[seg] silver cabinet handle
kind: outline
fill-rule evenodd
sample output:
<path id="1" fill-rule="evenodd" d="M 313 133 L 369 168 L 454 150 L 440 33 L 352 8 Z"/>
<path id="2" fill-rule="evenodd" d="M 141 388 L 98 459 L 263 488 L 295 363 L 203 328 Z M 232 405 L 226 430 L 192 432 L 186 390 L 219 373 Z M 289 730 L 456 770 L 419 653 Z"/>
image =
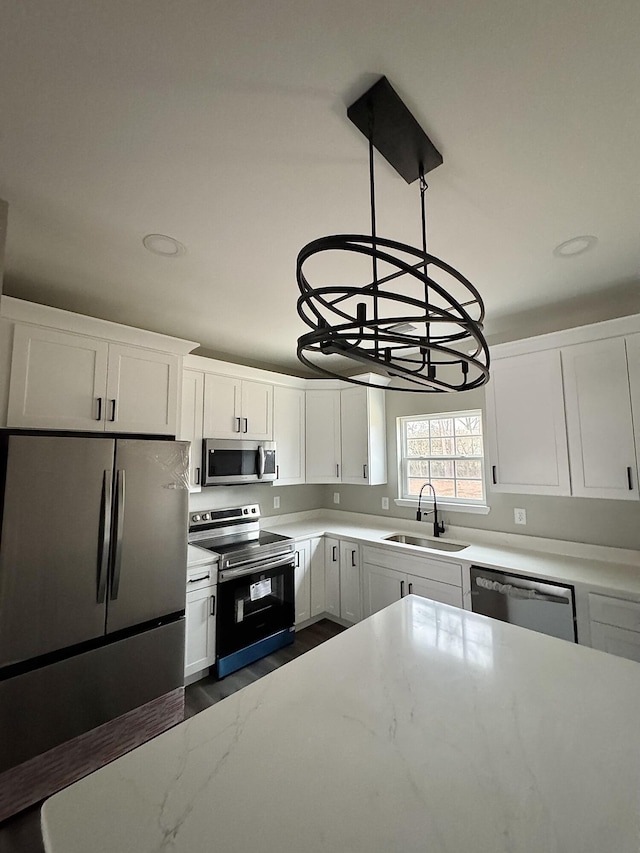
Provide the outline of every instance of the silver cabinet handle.
<path id="1" fill-rule="evenodd" d="M 99 557 L 98 574 L 98 582 L 97 599 L 98 603 L 103 603 L 105 600 L 108 571 L 108 563 L 110 543 L 110 527 L 112 503 L 112 470 L 105 470 L 103 474 L 102 515 L 101 521 L 102 531 L 102 538 L 101 549 Z"/>
<path id="2" fill-rule="evenodd" d="M 401 598 L 404 597 L 404 580 L 402 580 L 401 579 L 400 584 L 401 592 L 400 590 Z"/>
<path id="3" fill-rule="evenodd" d="M 102 397 L 98 397 L 96 398 L 97 406 L 97 412 L 95 420 L 99 421 L 103 420 L 102 419 Z"/>
<path id="4" fill-rule="evenodd" d="M 628 467 L 627 468 L 627 474 L 628 488 L 629 490 L 633 490 L 632 476 L 632 467 L 630 466 Z"/>
<path id="5" fill-rule="evenodd" d="M 351 564 L 353 568 L 354 567 L 356 566 L 355 555 L 356 557 L 356 551 L 354 550 L 352 550 L 352 560 Z"/>
<path id="6" fill-rule="evenodd" d="M 110 597 L 111 601 L 117 599 L 119 588 L 121 569 L 125 504 L 125 471 L 120 469 L 117 473 L 116 488 L 117 494 L 116 498 L 117 502 L 116 541 L 112 572 Z"/>
<path id="7" fill-rule="evenodd" d="M 111 402 L 111 415 L 110 420 L 111 422 L 115 422 L 116 418 L 116 399 L 113 399 L 109 402 Z"/>
<path id="8" fill-rule="evenodd" d="M 211 595 L 210 599 L 211 603 L 210 610 L 210 614 L 211 616 L 215 616 L 216 595 Z"/>
<path id="9" fill-rule="evenodd" d="M 241 419 L 242 418 L 238 417 L 234 419 L 237 421 L 237 427 L 236 432 L 240 433 L 241 431 Z"/>
<path id="10" fill-rule="evenodd" d="M 190 579 L 187 581 L 189 585 L 190 584 L 197 583 L 206 580 L 210 579 L 210 574 L 205 574 L 207 575 L 198 578 Z"/>

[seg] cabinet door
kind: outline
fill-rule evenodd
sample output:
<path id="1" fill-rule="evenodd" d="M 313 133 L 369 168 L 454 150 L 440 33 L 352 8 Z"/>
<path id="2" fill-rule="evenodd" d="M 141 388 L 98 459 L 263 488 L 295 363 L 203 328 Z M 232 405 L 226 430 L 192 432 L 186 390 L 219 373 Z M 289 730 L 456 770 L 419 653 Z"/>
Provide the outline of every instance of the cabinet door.
<path id="1" fill-rule="evenodd" d="M 341 413 L 340 417 L 341 433 L 342 483 L 367 484 L 369 464 L 368 423 L 367 389 L 355 387 L 340 391 L 341 407 Z"/>
<path id="2" fill-rule="evenodd" d="M 591 631 L 591 642 L 592 648 L 600 650 L 635 661 L 640 662 L 640 633 L 633 631 L 592 621 L 590 625 Z"/>
<path id="3" fill-rule="evenodd" d="M 311 589 L 311 618 L 323 613 L 326 609 L 325 580 L 325 559 L 324 542 L 322 538 L 316 537 L 310 540 L 310 567 Z"/>
<path id="4" fill-rule="evenodd" d="M 362 569 L 363 605 L 363 617 L 367 617 L 400 599 L 403 593 L 407 591 L 406 577 L 403 573 L 371 564 L 364 563 Z"/>
<path id="5" fill-rule="evenodd" d="M 215 663 L 215 630 L 216 586 L 211 586 L 203 590 L 188 592 L 186 597 L 185 628 L 185 677 L 206 669 Z"/>
<path id="6" fill-rule="evenodd" d="M 486 391 L 488 440 L 491 465 L 489 480 L 492 491 L 521 494 L 570 495 L 570 482 L 560 354 L 558 349 L 495 360 L 492 365 L 491 378 Z"/>
<path id="7" fill-rule="evenodd" d="M 306 482 L 311 483 L 341 483 L 340 391 L 336 390 L 311 390 L 306 392 Z"/>
<path id="8" fill-rule="evenodd" d="M 357 544 L 349 542 L 340 542 L 340 617 L 354 623 L 360 621 L 362 617 L 360 573 L 359 548 Z"/>
<path id="9" fill-rule="evenodd" d="M 340 542 L 336 539 L 326 537 L 324 541 L 325 551 L 325 586 L 326 604 L 325 608 L 326 612 L 340 618 Z"/>
<path id="10" fill-rule="evenodd" d="M 173 354 L 110 343 L 108 361 L 107 403 L 105 431 L 175 435 L 177 424 L 178 357 Z"/>
<path id="11" fill-rule="evenodd" d="M 616 338 L 562 348 L 562 362 L 565 387 L 566 412 L 572 482 L 572 491 L 575 496 L 638 500 L 639 496 L 636 473 L 636 461 L 625 343 L 624 338 Z"/>
<path id="12" fill-rule="evenodd" d="M 7 423 L 8 427 L 44 428 L 103 432 L 105 423 L 108 344 L 103 341 L 70 333 L 32 326 L 16 324 L 14 336 Z"/>
<path id="13" fill-rule="evenodd" d="M 296 542 L 295 559 L 295 573 L 294 577 L 295 599 L 295 624 L 297 625 L 309 619 L 311 614 L 310 545 L 310 541 Z"/>
<path id="14" fill-rule="evenodd" d="M 202 468 L 203 410 L 204 402 L 204 374 L 198 371 L 184 370 L 182 381 L 181 406 L 180 424 L 177 438 L 190 441 L 190 469 L 189 488 L 190 492 L 201 492 Z"/>
<path id="15" fill-rule="evenodd" d="M 341 444 L 342 482 L 357 484 L 379 485 L 387 482 L 386 457 L 386 430 L 385 393 L 383 389 L 355 387 L 341 390 Z"/>
<path id="16" fill-rule="evenodd" d="M 241 381 L 230 377 L 206 373 L 204 383 L 204 407 L 203 426 L 205 438 L 237 438 L 242 437 L 241 404 Z"/>
<path id="17" fill-rule="evenodd" d="M 463 607 L 463 602 L 462 589 L 456 586 L 426 579 L 416 576 L 408 575 L 407 580 L 406 593 L 413 594 L 439 602 L 452 605 L 461 608 Z"/>
<path id="18" fill-rule="evenodd" d="M 640 334 L 630 335 L 625 339 L 632 411 L 636 452 L 636 466 L 634 473 L 637 478 L 640 473 L 640 358 Z"/>
<path id="19" fill-rule="evenodd" d="M 303 484 L 305 480 L 305 392 L 300 389 L 275 386 L 274 391 L 274 439 L 276 446 L 277 480 L 275 485 L 286 485 Z"/>
<path id="20" fill-rule="evenodd" d="M 273 386 L 262 383 L 243 380 L 241 388 L 242 437 L 253 440 L 273 440 Z"/>

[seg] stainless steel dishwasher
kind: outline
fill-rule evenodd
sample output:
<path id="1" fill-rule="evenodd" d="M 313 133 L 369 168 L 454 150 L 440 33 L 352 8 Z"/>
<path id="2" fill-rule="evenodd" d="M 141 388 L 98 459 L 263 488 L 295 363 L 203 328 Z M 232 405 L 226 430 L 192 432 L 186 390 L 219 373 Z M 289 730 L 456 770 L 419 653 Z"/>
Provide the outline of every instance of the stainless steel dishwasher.
<path id="1" fill-rule="evenodd" d="M 471 599 L 473 612 L 573 642 L 577 642 L 574 590 L 572 586 L 545 582 L 500 571 L 485 569 L 478 566 L 471 566 Z"/>

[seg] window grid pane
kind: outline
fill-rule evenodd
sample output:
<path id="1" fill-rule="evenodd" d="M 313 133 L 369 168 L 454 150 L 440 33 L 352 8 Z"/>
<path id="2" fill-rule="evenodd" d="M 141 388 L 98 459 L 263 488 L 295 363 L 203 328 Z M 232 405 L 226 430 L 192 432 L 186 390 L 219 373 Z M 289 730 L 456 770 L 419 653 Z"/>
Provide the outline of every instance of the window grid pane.
<path id="1" fill-rule="evenodd" d="M 429 482 L 434 486 L 438 498 L 463 503 L 484 503 L 484 486 L 482 425 L 480 412 L 462 412 L 444 416 L 405 418 L 401 421 L 402 450 L 404 458 L 402 464 L 404 497 L 417 497 L 424 483 Z"/>

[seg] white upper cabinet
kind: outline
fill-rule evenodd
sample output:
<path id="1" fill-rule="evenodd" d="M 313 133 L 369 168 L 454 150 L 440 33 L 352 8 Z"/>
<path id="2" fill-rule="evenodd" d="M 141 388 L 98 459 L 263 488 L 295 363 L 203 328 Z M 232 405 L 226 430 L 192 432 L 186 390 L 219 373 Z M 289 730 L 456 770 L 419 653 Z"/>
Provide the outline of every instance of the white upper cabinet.
<path id="1" fill-rule="evenodd" d="M 267 384 L 209 373 L 205 374 L 204 406 L 204 434 L 206 438 L 242 438 L 254 440 L 271 440 L 273 436 L 273 386 Z"/>
<path id="2" fill-rule="evenodd" d="M 183 371 L 180 424 L 177 437 L 182 440 L 190 441 L 190 492 L 197 492 L 201 490 L 202 476 L 202 449 L 203 427 L 204 385 L 204 373 L 187 369 Z"/>
<path id="3" fill-rule="evenodd" d="M 573 494 L 577 496 L 634 500 L 639 498 L 634 437 L 626 351 L 624 338 L 612 338 L 561 348 Z"/>
<path id="4" fill-rule="evenodd" d="M 104 425 L 106 431 L 175 435 L 177 424 L 178 357 L 173 354 L 110 343 L 107 376 L 107 418 Z"/>
<path id="5" fill-rule="evenodd" d="M 375 485 L 387 482 L 386 463 L 386 430 L 384 396 L 385 390 L 361 387 L 353 387 L 340 391 L 341 413 L 341 441 L 342 483 Z"/>
<path id="6" fill-rule="evenodd" d="M 109 431 L 160 434 L 176 434 L 179 359 L 175 354 L 113 343 L 65 331 L 59 331 L 45 327 L 15 324 L 7 425 L 13 427 L 93 431 Z"/>
<path id="7" fill-rule="evenodd" d="M 491 490 L 498 492 L 552 495 L 567 495 L 571 494 L 560 352 L 555 349 L 494 360 L 491 367 L 491 380 L 486 389 L 487 417 L 490 463 L 488 478 Z"/>
<path id="8" fill-rule="evenodd" d="M 274 426 L 273 433 L 276 446 L 276 456 L 277 474 L 276 485 L 305 484 L 305 392 L 301 389 L 282 386 L 274 386 Z"/>
<path id="9" fill-rule="evenodd" d="M 386 439 L 384 389 L 354 387 L 342 390 L 326 389 L 310 390 L 306 392 L 306 465 L 307 483 L 348 483 L 372 485 L 386 483 Z"/>
<path id="10" fill-rule="evenodd" d="M 341 483 L 340 390 L 323 390 L 306 390 L 306 483 Z"/>

